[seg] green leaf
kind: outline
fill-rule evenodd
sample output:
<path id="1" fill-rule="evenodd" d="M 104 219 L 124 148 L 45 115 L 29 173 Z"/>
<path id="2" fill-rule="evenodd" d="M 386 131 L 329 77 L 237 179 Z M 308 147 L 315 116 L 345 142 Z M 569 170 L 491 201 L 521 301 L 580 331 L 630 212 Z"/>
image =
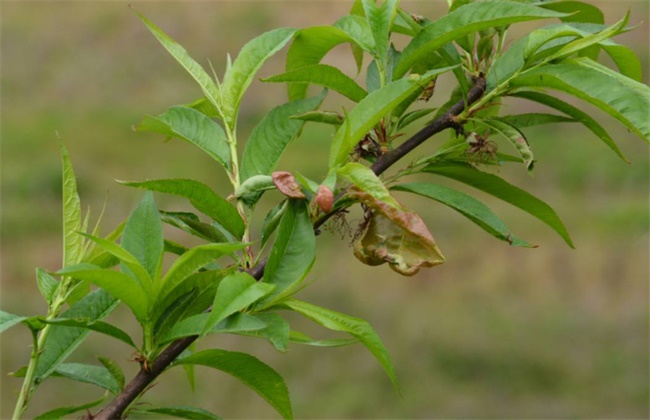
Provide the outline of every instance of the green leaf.
<path id="1" fill-rule="evenodd" d="M 549 18 L 557 18 L 567 16 L 565 14 L 543 9 L 532 5 L 507 1 L 490 1 L 470 3 L 459 8 L 424 27 L 404 49 L 393 73 L 393 79 L 401 78 L 416 63 L 450 42 L 472 33 L 483 30 L 519 22 Z"/>
<path id="2" fill-rule="evenodd" d="M 355 43 L 355 39 L 343 30 L 339 28 L 331 26 L 315 26 L 299 30 L 295 34 L 294 39 L 287 53 L 286 66 L 286 72 L 319 63 L 324 56 L 333 48 L 341 43 L 350 42 Z M 302 83 L 288 83 L 288 95 L 290 100 L 293 101 L 305 98 L 308 86 Z"/>
<path id="3" fill-rule="evenodd" d="M 613 25 L 597 33 L 588 35 L 568 43 L 561 48 L 556 52 L 547 58 L 547 60 L 560 60 L 589 47 L 599 43 L 620 33 L 623 32 L 629 20 L 629 10 L 624 18 Z"/>
<path id="4" fill-rule="evenodd" d="M 155 321 L 154 332 L 157 336 L 163 334 L 180 320 L 193 315 L 204 312 L 210 307 L 213 302 L 217 287 L 223 278 L 231 270 L 227 269 L 213 269 L 197 272 L 191 275 L 182 282 L 162 299 L 158 299 L 155 305 L 152 317 Z"/>
<path id="5" fill-rule="evenodd" d="M 265 329 L 268 325 L 256 316 L 240 313 L 235 313 L 212 327 L 209 333 L 237 333 Z M 199 335 L 203 332 L 207 320 L 210 315 L 209 313 L 201 313 L 189 317 L 182 320 L 171 327 L 159 340 L 159 344 L 163 344 L 169 342 L 185 337 Z"/>
<path id="6" fill-rule="evenodd" d="M 431 113 L 437 109 L 435 108 L 426 108 L 412 111 L 402 116 L 401 117 L 398 124 L 397 129 L 401 129 L 407 126 L 421 118 Z"/>
<path id="7" fill-rule="evenodd" d="M 515 246 L 534 247 L 534 246 L 520 239 L 511 233 L 507 227 L 489 208 L 479 201 L 468 195 L 453 189 L 439 185 L 427 183 L 410 183 L 406 184 L 401 184 L 391 187 L 392 190 L 402 191 L 414 193 L 437 201 L 457 211 L 469 219 L 490 234 Z"/>
<path id="8" fill-rule="evenodd" d="M 557 64 L 549 64 L 527 71 L 510 82 L 514 88 L 522 87 L 531 88 L 550 88 L 568 93 L 592 104 L 611 115 L 643 139 L 650 143 L 650 119 L 646 116 L 650 114 L 650 87 L 619 74 L 604 66 L 585 58 L 578 58 L 565 60 Z"/>
<path id="9" fill-rule="evenodd" d="M 541 4 L 540 6 L 547 9 L 569 14 L 559 19 L 565 22 L 584 22 L 597 23 L 601 24 L 604 23 L 604 19 L 603 12 L 597 7 L 587 3 L 576 1 L 558 1 L 556 2 L 552 2 Z"/>
<path id="10" fill-rule="evenodd" d="M 226 134 L 220 125 L 204 114 L 192 108 L 185 106 L 175 106 L 170 108 L 164 113 L 156 117 L 146 116 L 140 124 L 136 127 L 138 131 L 150 131 L 159 133 L 169 137 L 174 137 L 194 144 L 226 168 L 230 169 L 230 150 Z"/>
<path id="11" fill-rule="evenodd" d="M 356 186 L 360 190 L 368 194 L 374 198 L 395 208 L 399 209 L 402 206 L 393 198 L 381 179 L 369 168 L 357 162 L 351 162 L 338 169 L 338 175 L 346 179 Z"/>
<path id="12" fill-rule="evenodd" d="M 159 28 L 136 10 L 135 12 L 151 32 L 163 46 L 196 81 L 201 88 L 205 96 L 223 119 L 224 115 L 221 104 L 221 93 L 218 87 L 208 74 L 187 52 L 183 47 L 172 39 Z"/>
<path id="13" fill-rule="evenodd" d="M 518 151 L 529 173 L 532 173 L 534 165 L 534 157 L 529 144 L 523 133 L 516 127 L 508 123 L 497 118 L 492 118 L 488 119 L 483 119 L 478 122 L 492 131 L 501 135 Z"/>
<path id="14" fill-rule="evenodd" d="M 208 186 L 198 181 L 187 179 L 163 179 L 159 180 L 154 180 L 138 182 L 132 181 L 119 181 L 125 185 L 180 196 L 189 199 L 192 205 L 197 209 L 213 219 L 223 226 L 237 238 L 241 238 L 244 231 L 244 224 L 237 210 L 226 200 L 217 194 Z"/>
<path id="15" fill-rule="evenodd" d="M 123 273 L 107 269 L 103 269 L 89 264 L 79 264 L 61 269 L 57 274 L 71 276 L 81 280 L 90 282 L 105 290 L 112 295 L 126 304 L 132 311 L 138 320 L 142 323 L 146 320 L 147 313 L 150 308 L 153 297 L 144 290 L 138 281 L 131 276 Z"/>
<path id="16" fill-rule="evenodd" d="M 63 231 L 64 235 L 63 256 L 63 266 L 79 263 L 83 256 L 83 239 L 78 233 L 82 227 L 81 210 L 80 201 L 77 190 L 77 182 L 68 151 L 62 143 L 61 149 L 63 172 Z"/>
<path id="17" fill-rule="evenodd" d="M 377 5 L 375 0 L 363 0 L 363 6 L 367 20 L 369 24 L 374 41 L 375 46 L 374 50 L 377 57 L 383 64 L 385 69 L 387 61 L 390 31 L 397 12 L 397 8 L 400 2 L 399 0 L 383 0 L 380 6 Z"/>
<path id="18" fill-rule="evenodd" d="M 62 407 L 48 411 L 42 414 L 35 417 L 34 420 L 57 420 L 62 418 L 70 414 L 85 410 L 88 410 L 101 404 L 107 399 L 107 395 L 106 395 L 94 401 L 87 403 L 75 406 L 68 406 Z"/>
<path id="19" fill-rule="evenodd" d="M 228 373 L 238 379 L 261 396 L 284 418 L 292 418 L 293 416 L 288 391 L 285 383 L 281 376 L 270 367 L 251 355 L 243 353 L 214 349 L 199 352 L 181 359 L 176 363 L 181 365 L 190 364 L 206 366 Z"/>
<path id="20" fill-rule="evenodd" d="M 83 328 L 74 328 L 58 326 L 52 326 L 47 342 L 39 359 L 37 366 L 35 376 L 37 385 L 51 374 L 57 366 L 69 356 L 89 334 L 90 330 Z M 92 292 L 73 304 L 68 310 L 60 315 L 60 317 L 72 319 L 77 318 L 86 318 L 92 320 L 101 320 L 107 316 L 119 305 L 119 301 L 105 290 L 100 289 Z"/>
<path id="21" fill-rule="evenodd" d="M 304 113 L 290 117 L 290 118 L 294 119 L 298 119 L 307 122 L 317 122 L 336 126 L 340 126 L 344 120 L 343 116 L 336 112 L 330 111 L 309 111 Z"/>
<path id="22" fill-rule="evenodd" d="M 279 225 L 278 232 L 272 247 L 264 273 L 264 282 L 275 286 L 275 290 L 268 296 L 261 301 L 259 309 L 270 306 L 273 302 L 277 302 L 294 293 L 301 284 L 308 273 L 315 259 L 315 237 L 308 210 L 304 201 L 291 199 Z"/>
<path id="23" fill-rule="evenodd" d="M 59 282 L 47 272 L 43 269 L 37 268 L 36 271 L 37 285 L 41 294 L 45 299 L 48 304 L 51 304 L 57 291 L 59 286 Z"/>
<path id="24" fill-rule="evenodd" d="M 156 295 L 159 301 L 163 299 L 166 295 L 170 293 L 180 284 L 196 271 L 213 261 L 225 255 L 230 255 L 248 245 L 240 243 L 229 243 L 227 244 L 209 244 L 197 246 L 190 249 L 177 259 L 169 269 L 166 274 L 161 280 Z"/>
<path id="25" fill-rule="evenodd" d="M 290 341 L 300 344 L 313 346 L 318 347 L 339 347 L 354 344 L 359 342 L 359 340 L 355 338 L 351 339 L 333 339 L 317 340 L 313 339 L 305 334 L 299 332 L 294 330 L 290 330 Z"/>
<path id="26" fill-rule="evenodd" d="M 581 123 L 595 134 L 611 149 L 626 162 L 627 160 L 606 130 L 593 118 L 586 113 L 558 98 L 538 92 L 526 91 L 518 91 L 510 94 L 512 96 L 523 98 L 543 104 L 571 116 L 576 121 Z"/>
<path id="27" fill-rule="evenodd" d="M 57 318 L 53 319 L 48 319 L 44 320 L 45 323 L 55 325 L 78 328 L 82 328 L 101 333 L 117 339 L 136 349 L 137 347 L 129 335 L 121 329 L 111 324 L 102 321 L 80 318 L 68 319 L 70 318 Z"/>
<path id="28" fill-rule="evenodd" d="M 286 82 L 311 84 L 315 84 L 332 89 L 347 97 L 355 102 L 361 101 L 368 93 L 362 88 L 351 78 L 335 67 L 323 64 L 315 64 L 303 67 L 294 70 L 270 77 L 262 80 L 264 82 Z"/>
<path id="29" fill-rule="evenodd" d="M 14 326 L 29 318 L 24 316 L 19 316 L 0 310 L 0 333 Z"/>
<path id="30" fill-rule="evenodd" d="M 341 18 L 332 25 L 332 26 L 342 30 L 344 32 L 351 38 L 351 45 L 369 53 L 373 51 L 375 44 L 370 26 L 367 20 L 361 16 L 351 14 Z"/>
<path id="31" fill-rule="evenodd" d="M 186 212 L 172 212 L 160 211 L 162 221 L 178 228 L 192 235 L 214 243 L 229 242 L 233 241 L 234 237 L 224 229 L 222 230 L 215 226 L 207 223 L 201 222 L 199 218 L 195 214 Z"/>
<path id="32" fill-rule="evenodd" d="M 160 407 L 148 408 L 144 410 L 140 409 L 132 411 L 130 412 L 133 413 L 142 414 L 167 415 L 179 418 L 200 420 L 205 419 L 213 419 L 220 420 L 220 417 L 206 410 L 197 407 L 183 406 L 168 406 L 166 407 Z"/>
<path id="33" fill-rule="evenodd" d="M 142 265 L 138 259 L 125 249 L 111 241 L 85 234 L 82 235 L 95 242 L 99 246 L 119 259 L 122 263 L 122 270 L 124 274 L 128 276 L 146 292 L 151 293 L 153 290 L 153 281 L 148 272 Z M 101 268 L 101 267 L 90 264 L 80 264 L 81 267 L 85 266 L 88 267 Z"/>
<path id="34" fill-rule="evenodd" d="M 92 384 L 107 390 L 116 395 L 120 393 L 121 388 L 107 368 L 103 366 L 98 366 L 76 363 L 66 363 L 58 366 L 55 371 L 56 375 L 80 382 Z"/>
<path id="35" fill-rule="evenodd" d="M 273 232 L 275 231 L 281 220 L 285 212 L 288 205 L 286 200 L 281 202 L 268 212 L 266 216 L 261 230 L 262 234 L 261 239 L 261 245 L 264 246 Z"/>
<path id="36" fill-rule="evenodd" d="M 310 319 L 328 329 L 335 331 L 339 331 L 349 333 L 363 343 L 368 349 L 377 359 L 382 366 L 392 382 L 396 390 L 401 393 L 398 381 L 396 376 L 388 353 L 381 340 L 369 323 L 365 320 L 340 313 L 305 302 L 293 299 L 283 302 L 283 305 L 292 310 Z"/>
<path id="37" fill-rule="evenodd" d="M 560 219 L 553 209 L 540 199 L 494 175 L 482 172 L 469 165 L 463 164 L 450 164 L 440 165 L 430 165 L 423 169 L 423 172 L 432 173 L 450 178 L 466 184 L 492 195 L 517 207 L 535 217 L 546 224 L 558 233 L 571 248 L 575 248 L 568 232 Z"/>
<path id="38" fill-rule="evenodd" d="M 234 130 L 240 103 L 244 93 L 252 81 L 255 75 L 264 62 L 283 47 L 293 36 L 297 29 L 290 28 L 278 28 L 265 33 L 253 39 L 244 46 L 230 68 L 226 71 L 222 85 L 223 93 L 223 108 L 227 124 Z"/>
<path id="39" fill-rule="evenodd" d="M 249 336 L 259 337 L 267 339 L 273 346 L 277 350 L 281 352 L 286 352 L 289 340 L 290 328 L 288 323 L 283 318 L 276 314 L 272 313 L 262 313 L 254 315 L 254 316 L 266 324 L 265 328 L 257 330 L 250 330 L 238 332 L 238 334 Z"/>
<path id="40" fill-rule="evenodd" d="M 125 376 L 122 370 L 117 363 L 107 358 L 99 356 L 98 359 L 111 375 L 121 390 L 125 389 L 124 388 L 125 382 Z"/>
<path id="41" fill-rule="evenodd" d="M 257 125 L 253 130 L 246 144 L 242 159 L 240 173 L 242 181 L 246 181 L 251 177 L 257 175 L 270 175 L 288 144 L 297 136 L 305 122 L 289 117 L 313 110 L 319 107 L 327 92 L 323 91 L 320 95 L 305 99 L 287 103 L 272 109 Z"/>
<path id="42" fill-rule="evenodd" d="M 504 122 L 519 129 L 535 126 L 557 123 L 578 122 L 578 121 L 574 119 L 552 114 L 538 113 L 524 113 L 526 114 L 509 115 L 498 118 L 503 122 Z"/>
<path id="43" fill-rule="evenodd" d="M 207 334 L 214 326 L 227 317 L 235 313 L 243 310 L 258 300 L 272 292 L 275 286 L 271 284 L 258 282 L 248 274 L 243 272 L 236 272 L 228 275 L 219 283 L 210 314 L 201 335 Z"/>
<path id="44" fill-rule="evenodd" d="M 159 277 L 162 261 L 163 250 L 164 246 L 161 219 L 151 191 L 147 191 L 137 208 L 132 212 L 128 219 L 122 234 L 121 244 L 123 248 L 136 258 L 139 263 L 145 268 L 151 279 Z M 128 272 L 131 268 L 131 264 L 125 264 Z M 139 278 L 138 273 L 134 273 Z"/>
<path id="45" fill-rule="evenodd" d="M 347 115 L 344 123 L 337 131 L 332 141 L 329 160 L 329 167 L 342 166 L 348 159 L 350 153 L 359 141 L 388 113 L 404 100 L 423 87 L 440 74 L 452 69 L 450 66 L 428 72 L 424 75 L 401 79 L 390 83 L 380 89 L 373 91 L 355 106 Z"/>

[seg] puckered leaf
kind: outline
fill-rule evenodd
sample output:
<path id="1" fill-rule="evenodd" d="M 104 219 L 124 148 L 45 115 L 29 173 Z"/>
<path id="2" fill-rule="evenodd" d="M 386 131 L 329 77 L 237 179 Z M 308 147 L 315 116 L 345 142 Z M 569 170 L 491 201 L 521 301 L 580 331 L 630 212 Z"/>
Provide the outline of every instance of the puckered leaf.
<path id="1" fill-rule="evenodd" d="M 417 273 L 421 267 L 430 267 L 441 264 L 445 261 L 431 234 L 422 220 L 417 214 L 404 209 L 398 209 L 378 200 L 367 193 L 353 188 L 349 194 L 365 204 L 368 209 L 361 234 L 354 244 L 354 256 L 365 264 L 373 266 L 388 263 L 391 269 L 403 275 L 411 276 Z"/>

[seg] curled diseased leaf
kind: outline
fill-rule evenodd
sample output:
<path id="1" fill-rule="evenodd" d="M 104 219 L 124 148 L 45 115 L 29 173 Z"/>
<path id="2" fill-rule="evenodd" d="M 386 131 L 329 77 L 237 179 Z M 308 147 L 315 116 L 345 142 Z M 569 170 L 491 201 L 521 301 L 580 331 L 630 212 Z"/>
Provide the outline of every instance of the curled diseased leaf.
<path id="1" fill-rule="evenodd" d="M 388 263 L 391 269 L 403 275 L 410 276 L 416 274 L 421 267 L 430 267 L 441 264 L 445 261 L 431 234 L 418 214 L 409 211 L 397 209 L 373 198 L 366 193 L 353 188 L 351 195 L 358 199 L 367 206 L 368 210 L 362 231 L 354 244 L 354 255 L 365 264 L 373 266 Z"/>
<path id="2" fill-rule="evenodd" d="M 332 190 L 328 187 L 324 185 L 320 185 L 318 188 L 316 197 L 315 198 L 315 202 L 323 213 L 328 213 L 332 208 L 334 200 L 334 196 Z"/>
<path id="3" fill-rule="evenodd" d="M 301 186 L 298 183 L 295 178 L 291 173 L 283 171 L 272 172 L 272 178 L 275 185 L 282 193 L 288 197 L 292 198 L 305 199 L 306 197 L 302 190 Z"/>

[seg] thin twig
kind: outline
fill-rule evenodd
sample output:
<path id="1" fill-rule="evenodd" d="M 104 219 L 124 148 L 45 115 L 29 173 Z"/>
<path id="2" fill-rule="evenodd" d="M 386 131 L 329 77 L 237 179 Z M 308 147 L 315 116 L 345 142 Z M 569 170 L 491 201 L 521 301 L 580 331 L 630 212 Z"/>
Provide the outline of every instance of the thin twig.
<path id="1" fill-rule="evenodd" d="M 175 341 L 162 351 L 152 364 L 138 373 L 117 397 L 95 416 L 88 414 L 84 416 L 84 420 L 96 420 L 119 419 L 128 407 L 155 379 L 161 373 L 186 349 L 196 340 L 199 336 L 190 336 Z M 450 109 L 396 148 L 380 157 L 371 168 L 377 175 L 381 174 L 408 153 L 432 136 L 448 128 L 455 127 L 457 123 L 454 118 L 464 111 L 467 107 L 478 100 L 484 94 L 486 86 L 485 79 L 481 77 L 476 80 L 474 85 L 470 90 L 467 97 L 453 105 Z M 247 272 L 258 280 L 262 278 L 266 264 L 266 260 L 262 260 Z M 313 224 L 315 228 L 319 227 L 341 209 L 337 209 L 324 215 Z"/>

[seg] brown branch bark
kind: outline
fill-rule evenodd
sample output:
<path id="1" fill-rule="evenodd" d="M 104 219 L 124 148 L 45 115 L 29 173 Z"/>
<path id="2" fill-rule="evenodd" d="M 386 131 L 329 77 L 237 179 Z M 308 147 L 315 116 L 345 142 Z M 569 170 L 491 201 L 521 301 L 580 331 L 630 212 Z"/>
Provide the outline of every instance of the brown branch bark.
<path id="1" fill-rule="evenodd" d="M 189 336 L 173 342 L 148 366 L 148 370 L 142 369 L 131 381 L 118 396 L 95 416 L 88 414 L 84 416 L 85 420 L 96 420 L 117 419 L 121 418 L 124 412 L 129 406 L 175 359 L 196 340 L 199 336 Z M 453 105 L 447 112 L 436 119 L 392 151 L 381 156 L 370 168 L 378 175 L 382 173 L 415 148 L 432 136 L 448 128 L 456 127 L 457 123 L 454 118 L 466 109 L 470 105 L 480 99 L 485 91 L 486 83 L 484 78 L 478 78 L 469 92 L 467 97 Z M 248 271 L 250 275 L 259 280 L 263 276 L 266 260 L 262 261 Z M 326 214 L 314 223 L 314 227 L 318 228 L 336 213 L 339 209 Z"/>

